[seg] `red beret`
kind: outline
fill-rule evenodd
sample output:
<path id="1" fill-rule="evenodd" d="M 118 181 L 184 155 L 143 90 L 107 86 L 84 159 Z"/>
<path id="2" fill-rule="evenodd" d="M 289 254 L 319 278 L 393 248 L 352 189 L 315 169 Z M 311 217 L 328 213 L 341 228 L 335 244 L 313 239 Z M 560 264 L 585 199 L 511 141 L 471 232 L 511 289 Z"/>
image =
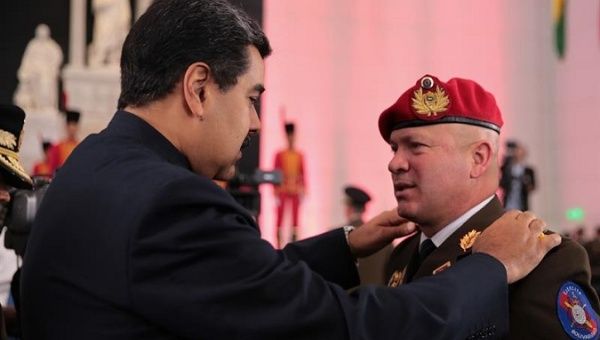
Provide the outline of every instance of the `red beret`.
<path id="1" fill-rule="evenodd" d="M 499 109 L 492 94 L 483 89 L 480 85 L 471 80 L 454 78 L 445 83 L 430 75 L 425 75 L 418 80 L 415 85 L 402 94 L 398 100 L 381 114 L 379 118 L 379 129 L 384 140 L 389 141 L 392 131 L 397 129 L 444 123 L 461 123 L 479 126 L 491 129 L 499 133 L 503 123 L 502 117 Z"/>

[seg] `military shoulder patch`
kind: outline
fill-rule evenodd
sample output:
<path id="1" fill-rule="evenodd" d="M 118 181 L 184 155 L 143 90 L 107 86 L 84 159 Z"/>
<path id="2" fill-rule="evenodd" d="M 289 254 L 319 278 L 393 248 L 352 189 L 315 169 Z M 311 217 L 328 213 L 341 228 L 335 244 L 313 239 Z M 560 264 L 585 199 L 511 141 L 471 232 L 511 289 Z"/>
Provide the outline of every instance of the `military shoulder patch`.
<path id="1" fill-rule="evenodd" d="M 598 328 L 599 317 L 590 304 L 589 300 L 580 286 L 570 281 L 566 281 L 559 290 L 557 298 L 557 313 L 562 326 L 566 333 L 573 339 L 599 339 Z"/>

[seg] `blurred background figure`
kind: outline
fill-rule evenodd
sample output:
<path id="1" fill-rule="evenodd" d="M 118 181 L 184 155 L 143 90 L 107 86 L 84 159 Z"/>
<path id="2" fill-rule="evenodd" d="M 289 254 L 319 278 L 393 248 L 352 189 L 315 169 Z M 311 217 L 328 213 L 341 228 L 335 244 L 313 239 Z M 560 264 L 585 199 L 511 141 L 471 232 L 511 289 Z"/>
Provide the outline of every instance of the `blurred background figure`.
<path id="1" fill-rule="evenodd" d="M 65 127 L 66 137 L 51 148 L 49 152 L 49 157 L 52 173 L 53 173 L 62 166 L 76 146 L 78 145 L 79 141 L 78 135 L 80 127 L 79 123 L 80 119 L 80 113 L 77 111 L 66 111 L 66 123 Z"/>
<path id="2" fill-rule="evenodd" d="M 385 266 L 393 248 L 391 244 L 374 254 L 364 258 L 358 259 L 358 268 L 361 285 L 372 284 L 384 284 L 385 274 Z M 371 197 L 362 189 L 355 186 L 346 186 L 344 189 L 345 196 L 344 201 L 346 222 L 345 225 L 350 225 L 356 227 L 362 226 L 365 220 L 364 216 L 367 203 L 371 201 Z"/>
<path id="3" fill-rule="evenodd" d="M 503 192 L 504 204 L 505 209 L 530 210 L 529 203 L 529 194 L 536 188 L 535 177 L 535 173 L 533 169 L 525 163 L 527 152 L 525 148 L 519 143 L 514 141 L 509 141 L 506 145 L 506 155 L 502 164 L 500 186 Z"/>
<path id="4" fill-rule="evenodd" d="M 41 144 L 43 152 L 43 159 L 34 164 L 33 170 L 32 172 L 32 176 L 39 176 L 49 178 L 51 178 L 53 174 L 53 168 L 50 162 L 50 151 L 53 145 L 47 140 L 43 140 Z"/>
<path id="5" fill-rule="evenodd" d="M 19 82 L 14 95 L 14 103 L 27 110 L 58 112 L 58 91 L 59 73 L 63 60 L 63 54 L 61 48 L 50 36 L 50 28 L 45 24 L 39 24 L 35 31 L 35 37 L 28 43 L 22 58 L 21 64 L 17 72 Z"/>
<path id="6" fill-rule="evenodd" d="M 281 185 L 275 186 L 275 193 L 277 200 L 277 214 L 276 218 L 277 234 L 276 236 L 278 248 L 284 247 L 284 241 L 288 239 L 283 234 L 283 222 L 286 211 L 291 208 L 292 218 L 292 241 L 297 240 L 299 221 L 299 216 L 300 202 L 306 191 L 304 165 L 304 157 L 302 153 L 297 150 L 295 143 L 295 125 L 289 122 L 285 124 L 285 130 L 287 141 L 287 148 L 276 153 L 274 165 L 274 170 L 279 170 L 282 174 L 282 181 Z"/>
<path id="7" fill-rule="evenodd" d="M 351 225 L 357 227 L 363 224 L 364 222 L 363 216 L 366 208 L 366 204 L 371 200 L 370 196 L 363 190 L 357 187 L 353 186 L 346 186 L 344 189 L 345 197 L 344 201 L 345 209 L 346 225 Z"/>
<path id="8" fill-rule="evenodd" d="M 571 239 L 583 245 L 584 244 L 586 243 L 585 232 L 586 229 L 584 225 L 578 225 L 572 233 L 570 237 L 571 237 Z"/>
<path id="9" fill-rule="evenodd" d="M 592 277 L 592 285 L 596 291 L 600 294 L 600 225 L 596 225 L 595 234 L 593 239 L 583 245 L 588 253 L 590 262 Z"/>

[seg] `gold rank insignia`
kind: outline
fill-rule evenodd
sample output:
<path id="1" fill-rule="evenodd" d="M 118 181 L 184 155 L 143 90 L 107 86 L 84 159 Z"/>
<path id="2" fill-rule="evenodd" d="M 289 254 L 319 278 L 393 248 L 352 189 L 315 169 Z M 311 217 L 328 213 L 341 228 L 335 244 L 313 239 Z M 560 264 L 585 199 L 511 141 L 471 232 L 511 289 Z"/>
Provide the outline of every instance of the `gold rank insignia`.
<path id="1" fill-rule="evenodd" d="M 436 85 L 436 91 L 431 91 L 423 92 L 422 88 L 417 89 L 414 93 L 412 100 L 412 106 L 416 113 L 429 117 L 433 115 L 433 116 L 437 116 L 438 113 L 446 111 L 450 102 L 448 96 L 443 89 Z"/>
<path id="2" fill-rule="evenodd" d="M 465 252 L 472 247 L 472 246 L 477 238 L 481 233 L 480 231 L 472 230 L 471 231 L 464 235 L 460 240 L 460 246 L 463 250 Z"/>
<path id="3" fill-rule="evenodd" d="M 387 285 L 390 287 L 394 288 L 399 286 L 401 284 L 403 277 L 405 273 L 405 269 L 401 271 L 398 270 L 394 271 Z"/>

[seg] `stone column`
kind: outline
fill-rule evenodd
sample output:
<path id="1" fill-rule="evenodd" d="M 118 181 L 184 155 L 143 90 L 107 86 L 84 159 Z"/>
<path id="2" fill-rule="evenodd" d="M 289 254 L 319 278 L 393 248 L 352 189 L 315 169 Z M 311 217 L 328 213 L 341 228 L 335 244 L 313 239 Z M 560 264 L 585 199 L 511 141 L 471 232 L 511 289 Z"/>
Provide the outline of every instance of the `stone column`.
<path id="1" fill-rule="evenodd" d="M 85 65 L 86 37 L 86 0 L 70 0 L 70 18 L 69 59 L 69 65 L 76 67 L 82 67 Z"/>

